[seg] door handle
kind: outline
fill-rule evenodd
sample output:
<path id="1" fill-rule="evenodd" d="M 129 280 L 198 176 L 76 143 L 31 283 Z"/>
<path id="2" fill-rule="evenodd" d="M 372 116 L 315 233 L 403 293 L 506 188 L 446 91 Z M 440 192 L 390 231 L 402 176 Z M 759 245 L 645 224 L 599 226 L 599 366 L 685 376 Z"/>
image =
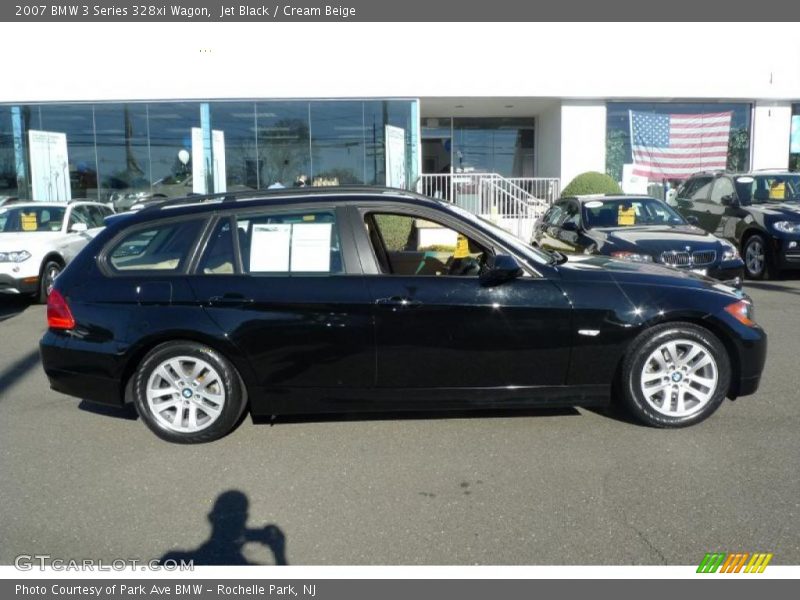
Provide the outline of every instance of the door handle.
<path id="1" fill-rule="evenodd" d="M 380 305 L 403 307 L 416 307 L 422 305 L 421 301 L 411 299 L 406 297 L 396 296 L 375 299 L 375 304 Z"/>
<path id="2" fill-rule="evenodd" d="M 248 298 L 241 294 L 225 294 L 221 296 L 213 296 L 209 298 L 208 302 L 210 306 L 240 306 L 254 303 L 254 299 Z"/>

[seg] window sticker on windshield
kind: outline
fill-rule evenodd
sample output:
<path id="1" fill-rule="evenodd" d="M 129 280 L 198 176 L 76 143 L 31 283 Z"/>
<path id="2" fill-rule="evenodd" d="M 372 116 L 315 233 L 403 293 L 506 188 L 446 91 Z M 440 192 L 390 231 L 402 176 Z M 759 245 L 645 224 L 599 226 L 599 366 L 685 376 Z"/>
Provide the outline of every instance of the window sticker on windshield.
<path id="1" fill-rule="evenodd" d="M 469 248 L 469 242 L 467 238 L 463 235 L 459 233 L 457 240 L 456 247 L 452 258 L 464 258 L 470 255 Z"/>
<path id="2" fill-rule="evenodd" d="M 593 209 L 594 208 L 599 208 L 603 206 L 603 202 L 599 201 L 590 201 L 585 204 L 585 207 Z"/>
<path id="3" fill-rule="evenodd" d="M 635 224 L 636 216 L 636 212 L 633 206 L 626 208 L 620 204 L 618 212 L 618 225 L 622 226 L 633 225 Z"/>
<path id="4" fill-rule="evenodd" d="M 773 200 L 783 200 L 785 197 L 785 182 L 775 181 L 770 185 L 769 194 L 769 198 Z"/>
<path id="5" fill-rule="evenodd" d="M 36 231 L 38 226 L 37 223 L 37 216 L 35 212 L 33 213 L 21 213 L 21 229 L 24 231 Z"/>
<path id="6" fill-rule="evenodd" d="M 311 222 L 315 221 L 316 217 L 317 216 L 312 214 L 310 215 L 304 215 L 302 218 L 304 222 Z"/>

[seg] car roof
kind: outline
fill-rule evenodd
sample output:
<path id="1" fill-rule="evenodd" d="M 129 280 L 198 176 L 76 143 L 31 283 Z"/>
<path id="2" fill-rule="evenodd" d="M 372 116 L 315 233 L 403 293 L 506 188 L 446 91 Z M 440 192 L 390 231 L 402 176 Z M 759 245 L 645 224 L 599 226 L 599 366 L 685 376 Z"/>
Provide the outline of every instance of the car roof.
<path id="1" fill-rule="evenodd" d="M 324 203 L 334 201 L 352 201 L 365 200 L 390 202 L 399 200 L 432 207 L 440 207 L 442 202 L 407 190 L 374 186 L 342 186 L 320 187 L 307 186 L 299 188 L 287 188 L 192 196 L 170 199 L 148 203 L 125 219 L 126 223 L 144 222 L 154 219 L 169 216 L 182 216 L 192 214 L 205 214 L 217 211 L 238 208 L 260 208 L 273 205 L 277 206 L 316 203 Z"/>
<path id="2" fill-rule="evenodd" d="M 18 208 L 22 207 L 26 208 L 35 207 L 47 207 L 45 208 L 61 207 L 66 208 L 70 206 L 81 205 L 87 205 L 108 206 L 100 202 L 87 200 L 78 200 L 80 201 L 62 202 L 40 201 L 28 201 L 22 202 L 16 201 L 8 205 L 8 208 Z"/>

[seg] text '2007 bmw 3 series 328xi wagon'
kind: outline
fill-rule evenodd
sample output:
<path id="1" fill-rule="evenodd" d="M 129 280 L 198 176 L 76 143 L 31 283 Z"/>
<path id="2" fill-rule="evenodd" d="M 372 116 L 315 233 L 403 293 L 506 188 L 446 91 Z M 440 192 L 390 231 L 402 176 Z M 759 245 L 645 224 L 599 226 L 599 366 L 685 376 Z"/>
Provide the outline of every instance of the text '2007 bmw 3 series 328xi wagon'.
<path id="1" fill-rule="evenodd" d="M 133 402 L 144 423 L 166 441 L 189 443 L 215 440 L 232 430 L 248 408 L 254 416 L 293 414 L 547 406 L 598 406 L 618 397 L 645 424 L 664 427 L 688 426 L 709 417 L 725 399 L 752 394 L 757 390 L 766 355 L 766 334 L 754 321 L 752 302 L 742 292 L 702 276 L 654 264 L 638 264 L 602 256 L 570 257 L 534 249 L 496 226 L 450 204 L 404 192 L 368 188 L 302 189 L 169 201 L 109 220 L 108 225 L 58 278 L 48 303 L 48 330 L 40 343 L 43 365 L 53 389 L 91 401 L 116 405 Z"/>

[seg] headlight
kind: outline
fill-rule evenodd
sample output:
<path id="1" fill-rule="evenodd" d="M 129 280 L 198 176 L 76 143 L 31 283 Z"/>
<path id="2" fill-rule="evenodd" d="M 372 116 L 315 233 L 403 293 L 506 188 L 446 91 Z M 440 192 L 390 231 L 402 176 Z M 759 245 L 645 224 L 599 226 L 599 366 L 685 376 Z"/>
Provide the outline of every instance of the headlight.
<path id="1" fill-rule="evenodd" d="M 749 327 L 756 325 L 753 306 L 751 302 L 747 300 L 740 300 L 725 307 L 725 310 L 732 316 L 741 323 Z"/>
<path id="2" fill-rule="evenodd" d="M 740 258 L 740 256 L 737 248 L 730 244 L 726 244 L 728 245 L 723 245 L 724 250 L 723 251 L 721 260 L 724 262 L 728 261 L 732 261 Z"/>
<path id="3" fill-rule="evenodd" d="M 7 262 L 18 263 L 23 262 L 31 257 L 30 253 L 24 250 L 20 251 L 0 252 L 0 262 Z"/>
<path id="4" fill-rule="evenodd" d="M 800 234 L 800 222 L 790 221 L 779 221 L 774 223 L 773 224 L 773 228 L 778 231 L 783 233 L 792 234 Z"/>
<path id="5" fill-rule="evenodd" d="M 653 262 L 653 259 L 651 255 L 644 254 L 632 252 L 618 251 L 611 254 L 612 257 L 620 259 L 627 260 L 634 262 L 638 262 L 647 263 Z"/>

